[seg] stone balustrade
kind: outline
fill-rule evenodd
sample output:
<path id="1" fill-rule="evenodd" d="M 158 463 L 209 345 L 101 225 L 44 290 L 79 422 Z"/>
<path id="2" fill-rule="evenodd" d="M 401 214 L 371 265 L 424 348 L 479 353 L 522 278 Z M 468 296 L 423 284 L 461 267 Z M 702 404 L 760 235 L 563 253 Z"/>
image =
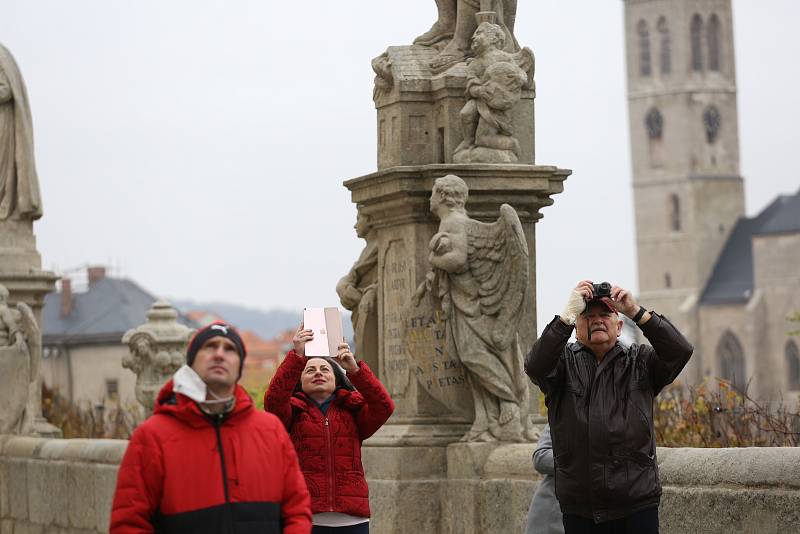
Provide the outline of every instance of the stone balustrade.
<path id="1" fill-rule="evenodd" d="M 439 472 L 415 473 L 412 458 L 399 458 L 395 465 L 372 466 L 370 450 L 378 447 L 365 447 L 364 458 L 372 494 L 373 514 L 372 530 L 380 534 L 393 532 L 393 518 L 408 511 L 420 518 L 419 533 L 500 534 L 522 532 L 527 510 L 537 479 L 531 464 L 532 445 L 453 444 L 445 449 L 441 459 L 446 467 Z M 665 534 L 691 534 L 722 533 L 763 534 L 798 532 L 800 521 L 800 448 L 688 449 L 661 449 L 658 454 L 664 494 L 661 507 L 661 532 Z M 107 532 L 117 468 L 128 442 L 121 440 L 52 439 L 0 436 L 0 534 L 86 534 Z M 402 492 L 399 500 L 390 497 L 410 479 L 439 488 L 439 502 L 417 502 L 413 491 Z"/>

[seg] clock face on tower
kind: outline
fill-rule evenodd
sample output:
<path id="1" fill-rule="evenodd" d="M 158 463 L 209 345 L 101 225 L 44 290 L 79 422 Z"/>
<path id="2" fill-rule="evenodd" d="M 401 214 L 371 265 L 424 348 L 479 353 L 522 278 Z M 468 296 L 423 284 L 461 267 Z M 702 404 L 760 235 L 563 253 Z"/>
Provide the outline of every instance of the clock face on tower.
<path id="1" fill-rule="evenodd" d="M 721 115 L 719 111 L 715 106 L 711 105 L 706 108 L 703 114 L 703 124 L 705 131 L 708 144 L 713 144 L 717 139 L 721 124 Z"/>

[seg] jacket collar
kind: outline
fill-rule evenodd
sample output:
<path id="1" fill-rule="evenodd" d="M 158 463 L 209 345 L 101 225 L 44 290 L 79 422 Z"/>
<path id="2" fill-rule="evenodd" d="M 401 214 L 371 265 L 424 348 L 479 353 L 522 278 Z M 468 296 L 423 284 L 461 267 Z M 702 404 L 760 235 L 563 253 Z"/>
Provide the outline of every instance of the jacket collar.
<path id="1" fill-rule="evenodd" d="M 154 414 L 163 414 L 172 416 L 193 427 L 206 427 L 209 423 L 209 417 L 201 411 L 198 405 L 191 399 L 179 393 L 174 392 L 172 378 L 161 389 L 156 400 Z M 234 409 L 225 416 L 224 421 L 229 421 L 253 409 L 253 402 L 248 394 L 241 385 L 237 384 L 234 392 L 235 402 Z"/>

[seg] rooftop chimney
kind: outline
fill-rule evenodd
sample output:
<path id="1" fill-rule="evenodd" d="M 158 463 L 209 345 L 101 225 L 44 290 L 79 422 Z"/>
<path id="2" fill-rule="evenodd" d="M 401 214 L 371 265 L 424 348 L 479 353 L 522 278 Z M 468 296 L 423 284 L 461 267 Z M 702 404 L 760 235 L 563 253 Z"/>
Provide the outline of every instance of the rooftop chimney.
<path id="1" fill-rule="evenodd" d="M 99 266 L 89 266 L 87 270 L 88 283 L 90 287 L 94 285 L 97 282 L 105 278 L 106 274 L 106 270 L 105 267 Z"/>
<path id="2" fill-rule="evenodd" d="M 71 280 L 67 278 L 62 278 L 61 283 L 61 309 L 60 314 L 62 318 L 68 317 L 72 310 L 73 302 L 73 298 L 71 284 Z"/>

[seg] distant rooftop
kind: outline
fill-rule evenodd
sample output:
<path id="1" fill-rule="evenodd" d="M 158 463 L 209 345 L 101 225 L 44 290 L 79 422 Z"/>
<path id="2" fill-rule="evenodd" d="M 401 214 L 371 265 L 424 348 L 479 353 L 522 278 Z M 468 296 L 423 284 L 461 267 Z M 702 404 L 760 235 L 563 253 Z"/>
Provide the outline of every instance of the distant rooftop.
<path id="1" fill-rule="evenodd" d="M 156 298 L 131 280 L 106 277 L 103 268 L 93 268 L 90 272 L 88 288 L 85 292 L 73 292 L 69 280 L 62 281 L 62 291 L 46 295 L 43 310 L 43 344 L 119 343 L 125 332 L 146 322 L 146 315 Z M 196 327 L 195 323 L 184 316 L 179 315 L 178 321 L 190 327 Z"/>
<path id="2" fill-rule="evenodd" d="M 800 233 L 800 190 L 793 195 L 782 195 L 777 198 L 756 216 L 752 218 L 743 217 L 738 220 L 717 260 L 711 276 L 700 298 L 700 304 L 725 304 L 747 302 L 754 291 L 754 275 L 752 245 L 752 238 L 759 236 L 786 233 Z"/>

